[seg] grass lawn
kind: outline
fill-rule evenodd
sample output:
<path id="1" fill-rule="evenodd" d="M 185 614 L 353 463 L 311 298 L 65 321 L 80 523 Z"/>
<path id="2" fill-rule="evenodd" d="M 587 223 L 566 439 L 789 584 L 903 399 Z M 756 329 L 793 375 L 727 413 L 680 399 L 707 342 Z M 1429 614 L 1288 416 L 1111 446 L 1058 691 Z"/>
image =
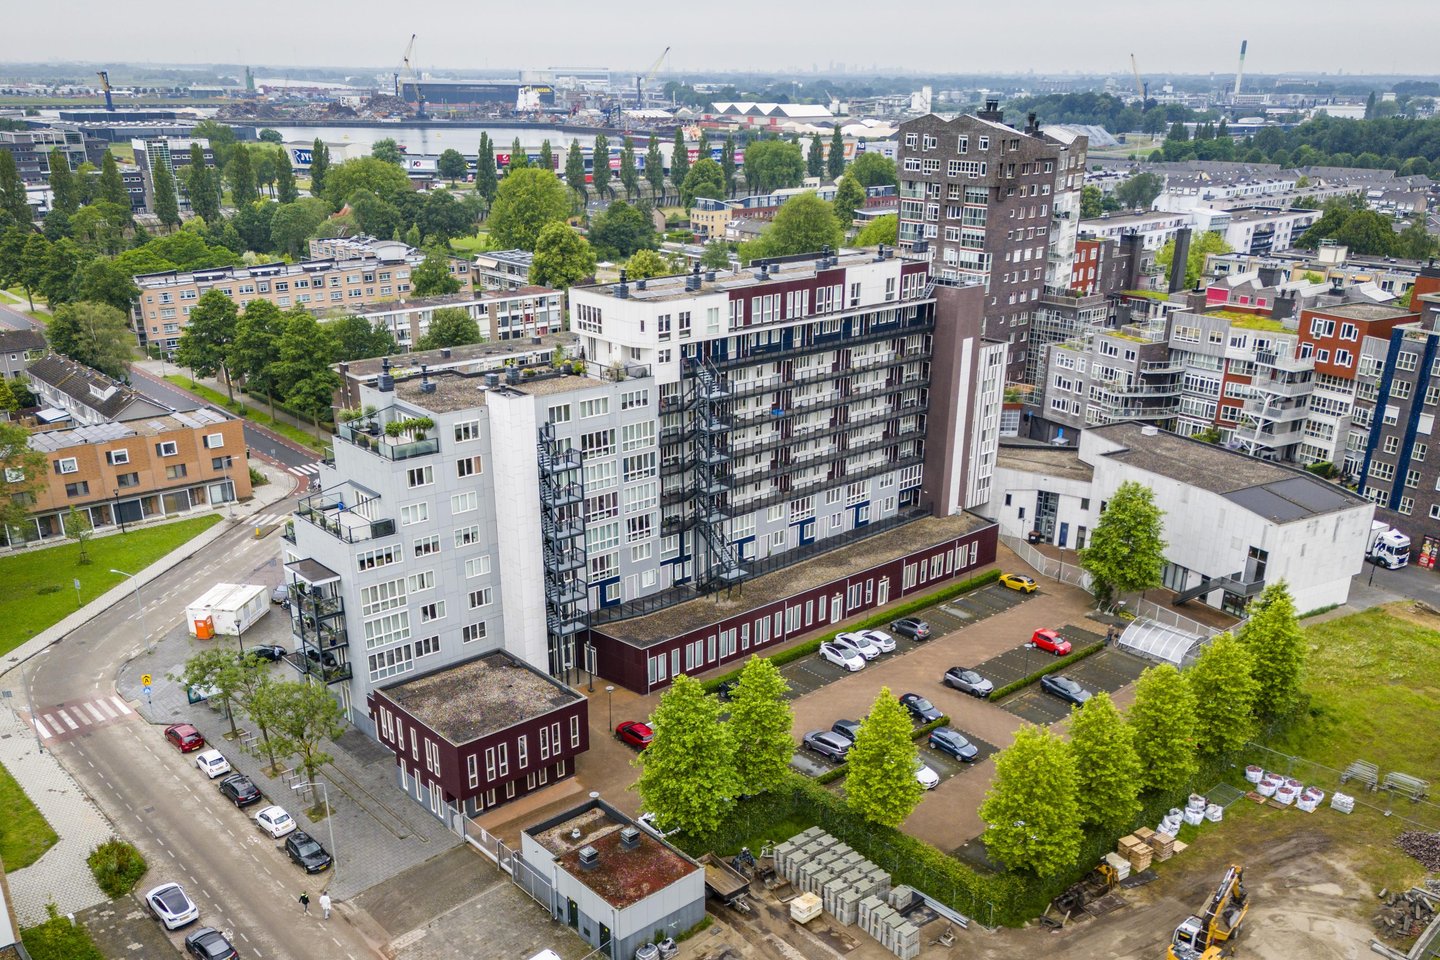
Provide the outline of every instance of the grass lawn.
<path id="1" fill-rule="evenodd" d="M 214 405 L 238 414 L 255 423 L 266 427 L 304 446 L 323 452 L 330 446 L 330 442 L 286 422 L 276 420 L 253 403 L 244 403 L 238 399 L 233 402 L 224 394 L 198 383 L 183 375 L 171 374 L 164 376 L 165 380 L 180 388 L 198 395 Z"/>
<path id="2" fill-rule="evenodd" d="M 31 865 L 59 840 L 55 832 L 7 770 L 0 766 L 0 861 L 8 873 Z"/>
<path id="3" fill-rule="evenodd" d="M 451 250 L 457 253 L 472 254 L 484 251 L 488 244 L 488 234 L 480 232 L 473 236 L 451 239 L 450 244 Z"/>
<path id="4" fill-rule="evenodd" d="M 0 582 L 6 586 L 0 598 L 0 623 L 7 625 L 0 637 L 0 654 L 8 652 L 127 579 L 109 572 L 112 567 L 136 573 L 220 521 L 220 514 L 210 514 L 179 521 L 95 538 L 87 544 L 92 563 L 85 565 L 78 564 L 79 544 L 71 541 L 51 547 L 0 558 Z M 71 580 L 81 580 L 79 603 Z"/>
<path id="5" fill-rule="evenodd" d="M 104 960 L 103 956 L 84 927 L 78 923 L 72 924 L 67 917 L 56 917 L 45 923 L 22 931 L 22 941 L 33 960 Z"/>

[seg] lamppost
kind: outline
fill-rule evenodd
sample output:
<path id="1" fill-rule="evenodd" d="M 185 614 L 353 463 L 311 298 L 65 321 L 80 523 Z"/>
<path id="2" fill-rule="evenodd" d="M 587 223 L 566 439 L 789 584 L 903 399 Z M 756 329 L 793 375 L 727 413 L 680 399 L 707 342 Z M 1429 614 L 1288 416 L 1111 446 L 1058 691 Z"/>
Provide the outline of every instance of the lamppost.
<path id="1" fill-rule="evenodd" d="M 324 781 L 301 782 L 292 786 L 292 790 L 298 791 L 303 789 L 319 787 L 322 792 L 322 799 L 325 809 L 325 817 L 330 841 L 331 869 L 331 884 L 338 873 L 338 856 L 335 844 L 333 825 L 333 811 L 328 802 L 328 787 Z"/>
<path id="2" fill-rule="evenodd" d="M 136 575 L 117 569 L 111 568 L 109 572 L 129 578 L 131 581 L 143 632 L 146 639 L 147 650 L 153 650 L 146 617 L 139 592 L 139 586 Z"/>
<path id="3" fill-rule="evenodd" d="M 607 704 L 609 719 L 610 730 L 614 730 L 613 717 L 613 699 L 612 695 L 615 689 L 614 685 L 608 685 L 604 688 L 607 695 Z"/>
<path id="4" fill-rule="evenodd" d="M 234 511 L 235 491 L 233 484 L 230 478 L 230 469 L 232 460 L 232 456 L 228 454 L 223 458 L 227 503 L 229 519 L 234 519 L 235 515 Z"/>
<path id="5" fill-rule="evenodd" d="M 113 497 L 112 511 L 114 515 L 113 519 L 118 522 L 122 530 L 122 534 L 127 532 L 126 529 L 123 514 L 120 510 L 118 487 L 112 489 Z"/>

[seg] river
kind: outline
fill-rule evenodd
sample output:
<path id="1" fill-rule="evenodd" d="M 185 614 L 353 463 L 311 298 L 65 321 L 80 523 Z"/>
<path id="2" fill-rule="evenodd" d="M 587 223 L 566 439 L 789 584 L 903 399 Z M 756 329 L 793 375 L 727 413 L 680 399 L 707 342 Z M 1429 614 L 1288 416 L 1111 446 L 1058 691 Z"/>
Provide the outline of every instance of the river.
<path id="1" fill-rule="evenodd" d="M 572 140 L 579 140 L 582 148 L 588 151 L 593 147 L 595 134 L 601 131 L 567 132 L 553 126 L 512 125 L 489 125 L 478 122 L 416 126 L 402 123 L 380 123 L 360 126 L 342 125 L 294 125 L 253 121 L 233 121 L 277 130 L 286 142 L 308 142 L 318 138 L 331 143 L 353 143 L 361 145 L 367 150 L 379 139 L 394 138 L 410 155 L 435 156 L 447 149 L 455 149 L 468 156 L 473 156 L 478 149 L 481 132 L 487 133 L 496 146 L 497 152 L 507 152 L 517 135 L 525 148 L 537 153 L 543 140 L 549 139 L 553 152 L 560 154 L 567 150 Z M 612 149 L 619 146 L 620 136 L 609 134 Z"/>

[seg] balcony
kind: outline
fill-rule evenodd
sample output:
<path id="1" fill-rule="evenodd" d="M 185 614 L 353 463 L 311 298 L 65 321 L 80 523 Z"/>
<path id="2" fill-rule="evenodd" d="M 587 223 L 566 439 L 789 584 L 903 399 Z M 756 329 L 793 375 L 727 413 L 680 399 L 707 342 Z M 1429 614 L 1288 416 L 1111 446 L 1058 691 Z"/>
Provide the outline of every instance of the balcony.
<path id="1" fill-rule="evenodd" d="M 398 461 L 438 453 L 440 446 L 438 437 L 431 437 L 426 434 L 434 428 L 434 421 L 428 417 L 405 417 L 393 408 L 339 424 L 336 433 L 341 439 L 387 460 Z"/>
<path id="2" fill-rule="evenodd" d="M 873 323 L 870 331 L 837 341 L 813 342 L 789 348 L 773 347 L 751 347 L 748 353 L 732 358 L 712 358 L 713 365 L 723 370 L 792 358 L 833 349 L 837 346 L 851 347 L 901 336 L 934 332 L 934 320 L 929 314 L 907 321 L 895 320 L 885 324 Z"/>
<path id="3" fill-rule="evenodd" d="M 735 416 L 732 429 L 744 429 L 767 421 L 787 419 L 844 405 L 854 402 L 854 397 L 832 395 L 822 398 L 792 404 L 785 407 L 775 408 L 745 417 Z M 879 399 L 913 390 L 925 388 L 929 382 L 928 377 L 917 377 L 911 380 L 895 384 L 887 383 L 882 389 L 867 392 L 867 399 Z M 732 448 L 732 452 L 739 452 L 738 448 Z M 910 406 L 918 406 L 918 400 Z"/>
<path id="4" fill-rule="evenodd" d="M 355 491 L 340 490 L 308 497 L 300 502 L 295 515 L 343 542 L 354 543 L 396 535 L 396 525 L 394 519 L 375 519 L 369 515 L 380 507 L 379 497 L 366 497 Z"/>
<path id="5" fill-rule="evenodd" d="M 581 451 L 571 448 L 554 455 L 542 454 L 539 459 L 539 465 L 541 472 L 548 476 L 554 476 L 562 473 L 581 469 L 582 463 Z"/>
<path id="6" fill-rule="evenodd" d="M 350 680 L 353 674 L 351 665 L 347 662 L 342 663 L 332 657 L 330 664 L 323 663 L 323 654 L 313 658 L 308 655 L 316 651 L 297 650 L 284 656 L 284 660 L 298 672 L 302 678 L 315 679 L 327 685 Z"/>
<path id="7" fill-rule="evenodd" d="M 547 546 L 543 550 L 544 568 L 549 571 L 559 573 L 565 573 L 585 568 L 586 561 L 584 553 L 576 549 L 553 549 Z"/>
<path id="8" fill-rule="evenodd" d="M 793 499 L 793 491 L 783 490 L 771 494 L 746 500 L 737 500 L 728 505 L 720 507 L 721 511 L 730 517 L 742 516 L 759 509 Z M 853 482 L 888 472 L 900 470 L 908 466 L 921 464 L 925 461 L 922 453 L 910 456 L 897 458 L 892 461 L 887 461 L 873 468 L 848 474 L 835 478 L 830 482 Z"/>
<path id="9" fill-rule="evenodd" d="M 579 603 L 585 599 L 587 590 L 586 585 L 578 580 L 570 580 L 563 583 L 551 584 L 547 585 L 546 592 L 547 600 L 555 604 L 570 604 Z"/>
<path id="10" fill-rule="evenodd" d="M 542 485 L 540 491 L 541 502 L 548 508 L 552 509 L 580 503 L 583 499 L 583 488 L 577 484 L 554 485 Z"/>
<path id="11" fill-rule="evenodd" d="M 930 360 L 933 352 L 920 346 L 909 349 L 897 349 L 880 355 L 864 358 L 860 361 L 793 376 L 771 376 L 731 382 L 731 397 L 737 400 L 805 385 L 840 379 L 873 370 L 878 370 L 906 363 Z"/>

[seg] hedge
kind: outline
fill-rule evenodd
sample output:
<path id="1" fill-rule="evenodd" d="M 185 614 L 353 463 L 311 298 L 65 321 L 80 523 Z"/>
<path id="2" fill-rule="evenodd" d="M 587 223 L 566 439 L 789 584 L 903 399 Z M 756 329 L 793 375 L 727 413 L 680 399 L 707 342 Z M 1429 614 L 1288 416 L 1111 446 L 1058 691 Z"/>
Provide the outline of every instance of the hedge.
<path id="1" fill-rule="evenodd" d="M 21 939 L 29 955 L 35 960 L 104 960 L 104 956 L 96 946 L 84 926 L 58 914 L 53 904 L 46 907 L 51 914 L 50 920 L 22 931 Z"/>
<path id="2" fill-rule="evenodd" d="M 877 628 L 928 607 L 998 580 L 1000 570 L 991 570 L 983 574 L 942 588 L 924 597 L 908 601 L 882 613 L 878 613 L 857 623 L 845 626 L 766 657 L 776 667 L 807 657 L 816 653 L 822 643 L 831 640 L 840 633 Z M 714 692 L 723 683 L 738 679 L 744 666 L 703 682 L 703 688 L 708 692 Z"/>
<path id="3" fill-rule="evenodd" d="M 990 701 L 996 700 L 1029 685 L 1044 676 L 1058 671 L 1095 653 L 1104 647 L 1104 642 L 1099 642 L 1077 650 L 1064 657 L 1058 658 L 1038 671 L 1004 686 L 992 692 L 989 697 Z"/>
<path id="4" fill-rule="evenodd" d="M 832 769 L 812 778 L 815 783 L 823 785 L 831 783 L 843 777 L 848 771 L 848 762 L 842 762 Z M 934 730 L 949 723 L 949 716 L 944 716 L 924 724 L 912 733 L 912 739 L 917 740 L 926 737 Z"/>

